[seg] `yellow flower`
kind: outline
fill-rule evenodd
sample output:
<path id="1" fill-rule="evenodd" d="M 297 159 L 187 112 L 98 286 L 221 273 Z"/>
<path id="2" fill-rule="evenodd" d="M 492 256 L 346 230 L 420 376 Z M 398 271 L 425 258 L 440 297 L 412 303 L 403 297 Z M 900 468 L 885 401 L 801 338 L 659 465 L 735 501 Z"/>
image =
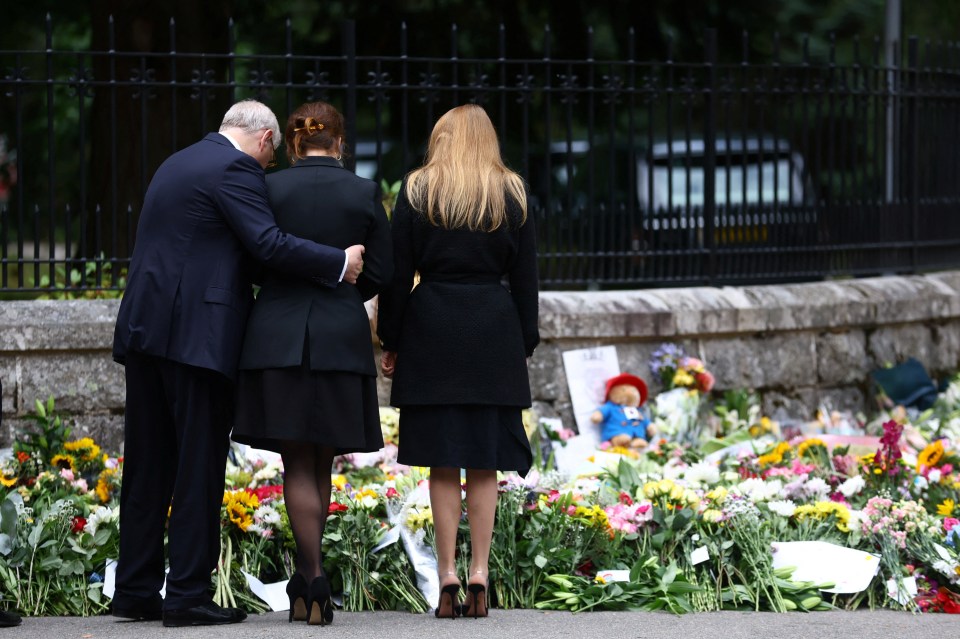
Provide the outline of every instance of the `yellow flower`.
<path id="1" fill-rule="evenodd" d="M 723 487 L 716 487 L 710 491 L 705 495 L 707 499 L 711 500 L 713 503 L 718 504 L 722 503 L 726 498 L 728 494 L 728 490 Z"/>
<path id="2" fill-rule="evenodd" d="M 240 530 L 245 532 L 253 522 L 252 517 L 252 513 L 259 505 L 259 500 L 257 496 L 244 490 L 236 491 L 224 491 L 223 501 L 228 519 L 237 526 Z"/>
<path id="3" fill-rule="evenodd" d="M 918 456 L 916 467 L 917 472 L 921 472 L 924 467 L 929 468 L 933 467 L 942 459 L 944 452 L 944 448 L 942 440 L 937 440 L 924 448 Z"/>
<path id="4" fill-rule="evenodd" d="M 346 478 L 343 474 L 333 475 L 331 481 L 333 486 L 339 491 L 343 491 L 347 482 Z"/>
<path id="5" fill-rule="evenodd" d="M 803 458 L 808 450 L 812 448 L 823 448 L 825 452 L 827 448 L 823 440 L 816 438 L 808 438 L 797 446 L 797 455 Z M 818 451 L 811 451 L 811 456 L 816 455 Z"/>
<path id="6" fill-rule="evenodd" d="M 722 511 L 715 509 L 708 509 L 703 512 L 702 517 L 703 520 L 708 523 L 716 523 L 722 520 L 723 516 Z"/>
<path id="7" fill-rule="evenodd" d="M 676 387 L 689 387 L 695 385 L 695 380 L 691 374 L 685 370 L 681 369 L 675 373 L 673 380 L 673 385 Z"/>
<path id="8" fill-rule="evenodd" d="M 110 500 L 112 488 L 112 480 L 116 473 L 116 469 L 110 468 L 103 470 L 99 476 L 95 490 L 95 492 L 98 498 L 102 503 L 106 503 Z"/>
<path id="9" fill-rule="evenodd" d="M 790 445 L 786 442 L 781 442 L 771 451 L 758 457 L 757 460 L 758 464 L 762 467 L 769 465 L 783 463 L 784 457 L 791 449 Z"/>
<path id="10" fill-rule="evenodd" d="M 586 520 L 589 524 L 601 527 L 608 527 L 608 518 L 606 512 L 598 505 L 594 505 L 590 507 L 579 506 L 576 508 L 574 516 Z"/>
<path id="11" fill-rule="evenodd" d="M 669 494 L 669 498 L 673 501 L 683 501 L 685 497 L 684 488 L 678 485 L 674 485 Z"/>
<path id="12" fill-rule="evenodd" d="M 613 454 L 619 454 L 634 459 L 638 459 L 639 457 L 638 453 L 633 449 L 622 446 L 613 446 L 605 450 L 605 452 Z"/>
<path id="13" fill-rule="evenodd" d="M 601 584 L 606 584 L 606 580 L 601 576 L 598 574 L 595 578 L 595 582 Z"/>
<path id="14" fill-rule="evenodd" d="M 836 525 L 839 530 L 843 532 L 849 532 L 850 512 L 846 506 L 837 502 L 827 501 L 820 501 L 813 504 L 805 504 L 797 507 L 793 515 L 798 522 L 803 521 L 808 518 L 816 519 L 821 521 L 825 520 L 830 516 L 834 516 L 836 520 Z"/>
<path id="15" fill-rule="evenodd" d="M 5 474 L 0 475 L 0 484 L 6 487 L 12 487 L 17 484 L 19 478 L 15 476 L 13 477 L 9 477 Z"/>
<path id="16" fill-rule="evenodd" d="M 63 469 L 75 470 L 75 459 L 72 455 L 58 454 L 51 459 L 51 465 Z"/>
<path id="17" fill-rule="evenodd" d="M 947 498 L 937 506 L 937 513 L 942 516 L 946 517 L 952 515 L 954 511 L 956 505 L 954 500 Z"/>
<path id="18" fill-rule="evenodd" d="M 100 455 L 101 451 L 100 447 L 90 437 L 86 437 L 74 441 L 65 443 L 64 448 L 66 451 L 79 454 L 80 458 L 86 461 L 93 461 Z"/>

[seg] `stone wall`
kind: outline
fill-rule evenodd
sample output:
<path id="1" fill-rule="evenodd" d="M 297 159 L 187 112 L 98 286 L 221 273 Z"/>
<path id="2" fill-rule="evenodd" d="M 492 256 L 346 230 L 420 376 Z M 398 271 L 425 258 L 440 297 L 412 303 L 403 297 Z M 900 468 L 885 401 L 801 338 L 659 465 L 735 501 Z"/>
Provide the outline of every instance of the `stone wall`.
<path id="1" fill-rule="evenodd" d="M 762 394 L 765 412 L 778 418 L 808 419 L 824 401 L 834 408 L 859 410 L 870 406 L 869 371 L 914 356 L 936 377 L 960 370 L 960 270 L 922 276 L 876 278 L 789 285 L 710 288 L 661 289 L 613 292 L 542 292 L 539 315 L 542 341 L 529 366 L 535 406 L 542 415 L 561 415 L 571 422 L 570 403 L 562 362 L 563 350 L 609 344 L 616 345 L 621 369 L 645 377 L 657 391 L 646 362 L 661 342 L 675 342 L 702 359 L 717 378 L 716 389 L 753 388 Z M 116 450 L 121 439 L 124 392 L 122 367 L 112 362 L 110 352 L 117 300 L 0 302 L 0 377 L 3 383 L 2 408 L 4 419 L 0 442 L 10 443 L 14 429 L 22 428 L 35 400 L 54 395 L 58 411 L 76 418 L 75 434 L 89 434 Z M 381 404 L 389 403 L 389 381 L 380 380 Z"/>

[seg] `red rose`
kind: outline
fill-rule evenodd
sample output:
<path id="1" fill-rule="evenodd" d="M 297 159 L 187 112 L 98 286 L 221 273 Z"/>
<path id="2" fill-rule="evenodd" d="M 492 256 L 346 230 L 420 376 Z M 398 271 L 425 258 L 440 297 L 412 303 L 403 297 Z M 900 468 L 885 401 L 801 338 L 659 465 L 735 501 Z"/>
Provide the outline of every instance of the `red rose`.
<path id="1" fill-rule="evenodd" d="M 695 378 L 698 390 L 705 393 L 710 391 L 713 387 L 715 382 L 714 376 L 708 371 L 703 371 L 696 374 Z"/>
<path id="2" fill-rule="evenodd" d="M 328 513 L 333 513 L 340 512 L 349 510 L 347 506 L 336 502 L 332 500 L 328 508 Z"/>
<path id="3" fill-rule="evenodd" d="M 392 487 L 388 487 L 385 494 L 387 498 L 395 498 L 399 496 L 399 495 L 398 491 L 394 488 Z"/>
<path id="4" fill-rule="evenodd" d="M 72 533 L 77 534 L 82 533 L 87 522 L 85 518 L 79 516 L 75 516 L 72 521 L 71 529 Z"/>
<path id="5" fill-rule="evenodd" d="M 20 463 L 24 463 L 30 459 L 30 455 L 23 451 L 21 451 L 17 453 L 17 458 Z"/>

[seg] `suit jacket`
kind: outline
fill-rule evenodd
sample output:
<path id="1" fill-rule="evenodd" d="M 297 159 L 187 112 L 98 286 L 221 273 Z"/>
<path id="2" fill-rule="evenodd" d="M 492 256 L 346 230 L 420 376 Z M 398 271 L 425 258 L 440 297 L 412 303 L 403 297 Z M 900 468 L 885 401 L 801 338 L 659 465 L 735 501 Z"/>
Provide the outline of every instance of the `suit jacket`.
<path id="1" fill-rule="evenodd" d="M 391 221 L 395 260 L 395 278 L 380 297 L 378 330 L 384 349 L 398 352 L 390 402 L 395 406 L 461 404 L 529 407 L 531 399 L 525 356 L 530 356 L 538 343 L 538 283 L 535 230 L 532 215 L 521 224 L 522 212 L 517 203 L 508 197 L 508 223 L 493 232 L 471 231 L 465 228 L 449 230 L 429 224 L 425 215 L 410 206 L 403 184 Z M 420 273 L 420 283 L 411 291 L 415 271 Z"/>
<path id="2" fill-rule="evenodd" d="M 331 289 L 322 289 L 270 269 L 265 271 L 263 283 L 250 316 L 240 362 L 240 369 L 257 369 L 299 366 L 303 360 L 305 336 L 309 338 L 309 366 L 314 371 L 343 371 L 375 376 L 376 370 L 369 324 L 364 302 L 373 297 L 392 276 L 393 267 L 390 229 L 382 203 L 380 188 L 374 181 L 358 177 L 345 169 L 332 157 L 312 156 L 300 160 L 290 168 L 267 176 L 270 206 L 275 212 L 278 224 L 284 231 L 335 247 L 363 244 L 365 248 L 363 270 L 355 286 L 347 284 Z"/>
<path id="3" fill-rule="evenodd" d="M 232 379 L 236 373 L 245 324 L 252 300 L 250 257 L 323 286 L 337 288 L 345 259 L 345 252 L 285 234 L 278 228 L 268 205 L 264 171 L 252 157 L 236 149 L 225 136 L 212 132 L 199 142 L 170 156 L 157 170 L 146 193 L 124 295 L 118 312 L 113 351 L 114 359 L 122 364 L 131 350 L 219 372 Z"/>

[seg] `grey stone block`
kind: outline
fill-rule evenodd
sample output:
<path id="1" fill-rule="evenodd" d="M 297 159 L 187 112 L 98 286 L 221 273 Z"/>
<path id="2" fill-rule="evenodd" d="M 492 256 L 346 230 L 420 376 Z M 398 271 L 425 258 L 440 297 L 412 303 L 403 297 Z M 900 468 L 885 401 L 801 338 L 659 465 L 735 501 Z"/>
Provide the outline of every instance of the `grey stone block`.
<path id="1" fill-rule="evenodd" d="M 124 368 L 113 361 L 107 352 L 74 352 L 68 357 L 51 357 L 34 352 L 23 356 L 20 360 L 21 390 L 24 406 L 29 410 L 35 399 L 44 400 L 53 394 L 57 410 L 68 413 L 90 413 L 98 411 L 122 411 L 125 399 Z"/>
<path id="2" fill-rule="evenodd" d="M 858 329 L 849 332 L 820 334 L 817 339 L 817 366 L 819 381 L 827 385 L 836 385 L 854 383 L 863 380 L 865 371 L 869 368 L 870 361 L 866 353 L 866 334 Z"/>
<path id="3" fill-rule="evenodd" d="M 872 361 L 870 369 L 882 367 L 888 364 L 898 364 L 911 357 L 915 358 L 925 365 L 928 369 L 932 360 L 932 346 L 933 340 L 931 328 L 922 324 L 907 324 L 881 327 L 869 334 L 867 350 Z"/>

